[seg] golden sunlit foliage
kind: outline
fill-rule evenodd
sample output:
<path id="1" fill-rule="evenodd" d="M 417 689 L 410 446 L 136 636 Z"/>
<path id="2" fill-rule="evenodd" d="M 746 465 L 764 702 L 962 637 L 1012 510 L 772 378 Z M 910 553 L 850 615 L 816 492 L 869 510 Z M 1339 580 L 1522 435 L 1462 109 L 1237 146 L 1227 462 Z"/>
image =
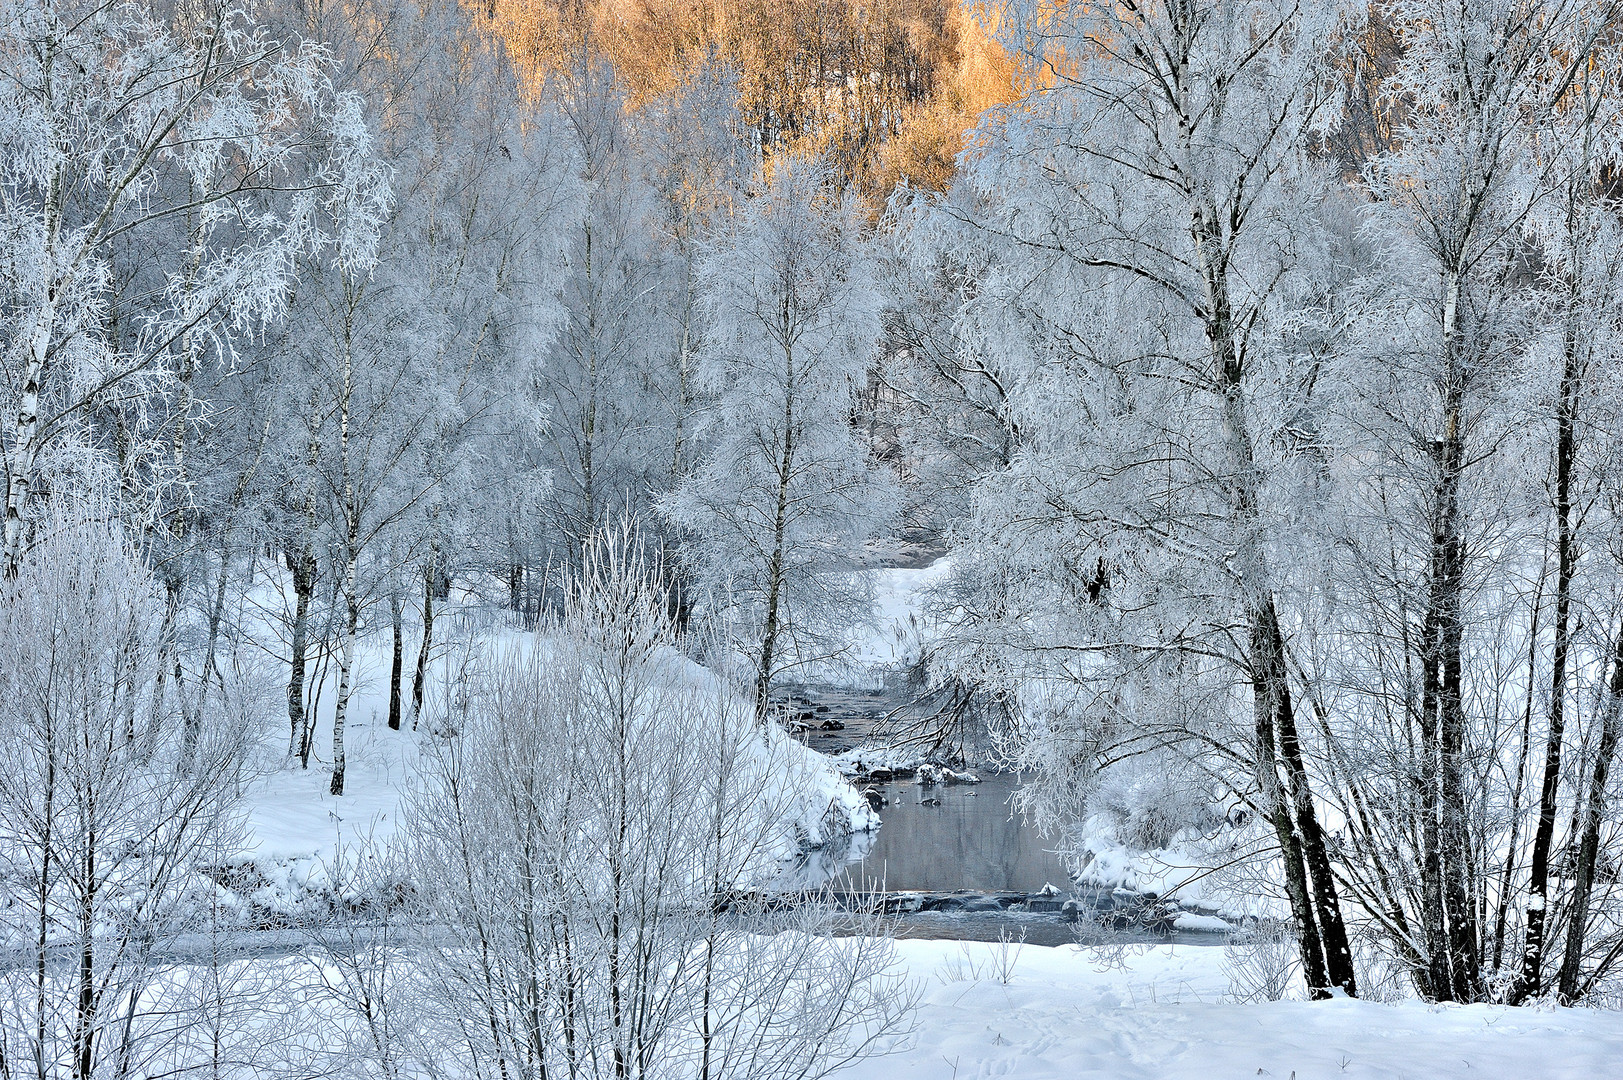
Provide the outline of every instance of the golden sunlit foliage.
<path id="1" fill-rule="evenodd" d="M 916 187 L 945 188 L 965 132 L 984 108 L 1013 99 L 1015 65 L 987 30 L 983 11 L 947 0 L 478 0 L 518 61 L 537 82 L 551 72 L 590 55 L 610 63 L 632 109 L 657 99 L 702 66 L 729 67 L 737 83 L 741 115 L 761 154 L 817 152 L 864 193 L 878 201 L 903 180 Z"/>

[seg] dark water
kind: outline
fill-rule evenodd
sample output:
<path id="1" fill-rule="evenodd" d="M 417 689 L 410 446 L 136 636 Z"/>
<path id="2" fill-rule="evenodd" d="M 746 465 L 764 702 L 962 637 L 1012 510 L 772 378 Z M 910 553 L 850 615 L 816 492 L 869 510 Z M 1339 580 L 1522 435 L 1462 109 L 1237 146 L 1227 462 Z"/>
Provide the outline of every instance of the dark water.
<path id="1" fill-rule="evenodd" d="M 1048 883 L 1068 892 L 1069 880 L 1061 860 L 1047 849 L 1050 845 L 1010 807 L 1010 798 L 1021 784 L 1016 774 L 976 772 L 983 778 L 981 784 L 923 787 L 906 779 L 877 786 L 889 804 L 879 811 L 884 825 L 870 836 L 854 836 L 848 846 L 813 854 L 808 863 L 795 868 L 800 880 L 813 886 L 828 882 L 838 889 L 941 892 L 964 890 L 1038 893 Z M 783 703 L 804 717 L 810 728 L 799 737 L 811 748 L 832 755 L 869 743 L 891 744 L 905 726 L 906 692 L 899 684 L 871 690 L 814 685 L 792 687 Z M 818 727 L 826 718 L 840 721 L 845 728 L 831 732 Z M 940 805 L 925 805 L 925 799 L 939 799 Z"/>
<path id="2" fill-rule="evenodd" d="M 984 775 L 982 784 L 924 787 L 908 782 L 885 784 L 880 789 L 890 803 L 880 811 L 883 824 L 865 851 L 853 851 L 862 861 L 844 867 L 844 880 L 855 889 L 943 892 L 961 890 L 1036 893 L 1048 883 L 1068 892 L 1069 881 L 1061 860 L 1048 849 L 1048 843 L 1013 811 L 1008 801 L 1020 782 L 1013 774 Z M 940 799 L 940 806 L 923 805 L 925 798 Z"/>
<path id="3" fill-rule="evenodd" d="M 880 811 L 882 827 L 802 855 L 787 867 L 775 887 L 788 891 L 828 887 L 837 892 L 1037 894 L 1053 884 L 1062 896 L 1071 894 L 1069 875 L 1050 843 L 1014 811 L 1009 802 L 1022 783 L 1017 775 L 977 771 L 982 783 L 924 787 L 906 779 L 876 786 L 888 802 Z M 895 733 L 895 711 L 904 699 L 896 687 L 871 691 L 814 686 L 795 688 L 787 703 L 809 728 L 799 736 L 809 747 L 831 755 L 873 742 L 887 745 Z M 1055 945 L 1078 941 L 1078 926 L 1057 914 L 1015 910 L 967 910 L 962 908 L 899 913 L 891 931 L 896 937 L 994 941 L 1019 939 L 1032 944 Z M 1167 940 L 1163 934 L 1135 928 L 1107 932 L 1112 943 L 1155 943 Z M 823 719 L 838 719 L 845 727 L 834 732 L 819 729 Z M 1222 940 L 1219 936 L 1195 934 L 1184 938 Z"/>
<path id="4" fill-rule="evenodd" d="M 947 913 L 924 912 L 899 918 L 890 933 L 895 938 L 908 939 L 998 942 L 1005 941 L 1044 946 L 1078 944 L 1077 926 L 1050 915 Z M 1123 943 L 1163 944 L 1165 939 L 1144 934 L 1115 935 Z"/>

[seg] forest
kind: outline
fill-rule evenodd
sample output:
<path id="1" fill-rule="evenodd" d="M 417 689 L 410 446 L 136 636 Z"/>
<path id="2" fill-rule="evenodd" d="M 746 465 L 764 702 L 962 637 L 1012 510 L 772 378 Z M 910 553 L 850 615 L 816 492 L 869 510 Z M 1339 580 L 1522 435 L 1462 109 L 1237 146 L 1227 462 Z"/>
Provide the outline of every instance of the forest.
<path id="1" fill-rule="evenodd" d="M 1532 1064 L 1484 1057 L 1470 1076 L 1604 1076 L 1623 1030 L 1623 0 L 0 0 L 0 1080 L 188 1076 L 677 1080 L 957 1077 L 959 1035 L 1026 1018 L 1049 1036 L 996 1035 L 1013 1076 L 1204 1076 L 1198 1056 L 1122 1066 L 1010 987 L 1060 986 L 1109 1024 L 1119 979 L 1189 979 L 1279 1028 L 1232 1059 L 1236 1073 L 1455 1076 L 1456 1022 L 1538 1033 Z M 973 911 L 1019 908 L 994 930 L 917 933 L 918 888 L 850 885 L 865 851 L 990 776 L 1012 777 L 1011 815 L 1064 870 Z M 1392 1015 L 1414 1027 L 1379 1064 L 1338 1043 Z M 1205 1046 L 1228 1027 L 1169 1000 L 1153 1015 Z M 1020 950 L 1037 912 L 1052 911 L 1079 944 Z M 1322 1022 L 1324 1046 L 1288 1040 Z"/>

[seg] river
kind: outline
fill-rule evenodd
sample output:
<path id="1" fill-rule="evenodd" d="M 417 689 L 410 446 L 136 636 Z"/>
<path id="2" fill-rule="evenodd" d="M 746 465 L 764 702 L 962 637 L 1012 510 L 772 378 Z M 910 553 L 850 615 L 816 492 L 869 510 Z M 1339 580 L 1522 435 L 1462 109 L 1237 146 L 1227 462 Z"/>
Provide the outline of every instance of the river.
<path id="1" fill-rule="evenodd" d="M 880 812 L 883 823 L 859 862 L 846 865 L 841 876 L 854 889 L 942 892 L 964 890 L 1037 893 L 1049 885 L 1068 892 L 1066 868 L 1041 835 L 1020 818 L 1009 803 L 1021 780 L 1013 774 L 983 775 L 982 784 L 923 787 L 906 780 L 877 786 L 888 802 Z"/>

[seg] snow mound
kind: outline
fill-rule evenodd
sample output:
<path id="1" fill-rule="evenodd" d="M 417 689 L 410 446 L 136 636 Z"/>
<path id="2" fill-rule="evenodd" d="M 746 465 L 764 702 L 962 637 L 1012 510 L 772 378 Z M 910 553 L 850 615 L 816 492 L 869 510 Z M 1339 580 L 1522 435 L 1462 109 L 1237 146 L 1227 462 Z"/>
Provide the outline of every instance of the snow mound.
<path id="1" fill-rule="evenodd" d="M 217 900 L 252 923 L 275 927 L 344 898 L 334 894 L 333 877 L 348 877 L 365 862 L 382 858 L 394 840 L 403 805 L 436 735 L 427 730 L 392 730 L 387 727 L 389 650 L 374 639 L 357 649 L 357 688 L 352 698 L 347 733 L 345 795 L 329 795 L 330 770 L 319 754 L 307 770 L 285 760 L 285 744 L 267 743 L 262 756 L 275 766 L 264 770 L 245 792 L 246 845 L 214 873 Z M 765 779 L 758 802 L 763 811 L 778 815 L 777 842 L 769 857 L 785 861 L 879 828 L 879 817 L 828 758 L 802 745 L 776 725 L 769 725 L 750 747 Z M 733 694 L 735 708 L 749 707 L 711 671 L 671 648 L 660 656 L 674 680 L 704 694 Z M 478 646 L 490 653 L 545 644 L 532 633 L 508 628 L 492 634 Z M 317 751 L 330 746 L 332 687 L 326 687 L 318 717 Z M 440 654 L 432 666 L 430 685 L 444 685 L 451 662 L 466 663 L 466 656 Z M 703 738 L 702 724 L 696 724 L 694 738 Z M 387 881 L 390 890 L 406 884 Z"/>

